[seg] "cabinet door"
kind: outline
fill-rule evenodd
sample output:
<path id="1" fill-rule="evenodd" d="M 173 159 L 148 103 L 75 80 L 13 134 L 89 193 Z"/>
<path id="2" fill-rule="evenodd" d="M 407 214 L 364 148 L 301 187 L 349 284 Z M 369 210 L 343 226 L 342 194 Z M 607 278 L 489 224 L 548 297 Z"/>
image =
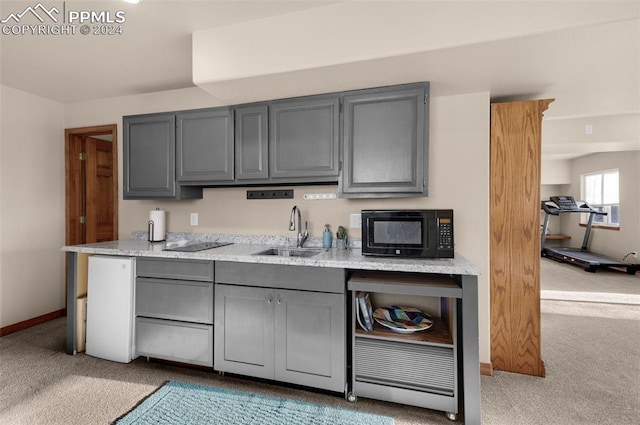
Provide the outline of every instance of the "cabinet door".
<path id="1" fill-rule="evenodd" d="M 339 98 L 335 96 L 316 96 L 308 98 L 286 100 L 272 103 L 269 109 L 269 167 L 271 179 L 287 179 L 287 181 L 312 181 L 316 182 L 325 181 L 336 181 L 339 173 Z"/>
<path id="2" fill-rule="evenodd" d="M 265 179 L 269 178 L 268 169 L 268 107 L 263 105 L 235 108 L 235 148 L 236 180 Z"/>
<path id="3" fill-rule="evenodd" d="M 132 117 L 124 117 L 123 122 L 124 144 L 124 199 L 151 198 L 176 198 L 175 169 L 175 116 L 171 114 L 155 114 Z"/>
<path id="4" fill-rule="evenodd" d="M 216 370 L 270 379 L 274 378 L 274 296 L 272 290 L 265 288 L 243 287 L 215 284 L 215 299 L 214 366 Z"/>
<path id="5" fill-rule="evenodd" d="M 175 160 L 176 139 L 175 128 L 175 113 L 164 113 L 160 114 L 151 114 L 123 117 L 124 150 L 123 155 L 123 178 L 124 184 L 123 199 L 175 199 L 202 198 L 202 188 L 196 187 L 184 187 L 176 183 Z"/>
<path id="6" fill-rule="evenodd" d="M 344 97 L 343 126 L 343 167 L 340 192 L 342 197 L 383 197 L 427 195 L 428 109 L 428 82 L 420 84 L 358 92 Z"/>
<path id="7" fill-rule="evenodd" d="M 196 182 L 205 184 L 223 181 L 234 181 L 234 144 L 232 111 L 227 107 L 202 110 L 181 112 L 177 114 L 177 179 L 181 182 Z"/>
<path id="8" fill-rule="evenodd" d="M 344 294 L 334 294 L 299 291 L 280 290 L 276 293 L 275 342 L 276 380 L 339 392 L 344 391 L 346 379 L 346 344 L 345 299 Z"/>

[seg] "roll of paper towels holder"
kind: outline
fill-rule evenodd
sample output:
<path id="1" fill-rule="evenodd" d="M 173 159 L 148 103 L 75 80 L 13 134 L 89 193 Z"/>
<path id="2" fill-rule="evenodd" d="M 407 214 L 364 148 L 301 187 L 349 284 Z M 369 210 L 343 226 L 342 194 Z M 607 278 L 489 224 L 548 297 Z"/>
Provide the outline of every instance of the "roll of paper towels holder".
<path id="1" fill-rule="evenodd" d="M 156 210 L 152 210 L 149 214 L 148 227 L 148 242 L 160 242 L 164 241 L 166 237 L 165 232 L 165 223 L 166 213 L 158 208 Z"/>

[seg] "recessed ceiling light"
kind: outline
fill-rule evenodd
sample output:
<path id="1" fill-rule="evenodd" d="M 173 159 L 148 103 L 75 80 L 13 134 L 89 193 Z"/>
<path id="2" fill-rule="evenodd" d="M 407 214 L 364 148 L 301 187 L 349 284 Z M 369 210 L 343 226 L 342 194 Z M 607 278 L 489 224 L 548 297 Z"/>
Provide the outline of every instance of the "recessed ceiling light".
<path id="1" fill-rule="evenodd" d="M 137 4 L 142 0 L 124 0 L 125 2 L 133 4 Z"/>

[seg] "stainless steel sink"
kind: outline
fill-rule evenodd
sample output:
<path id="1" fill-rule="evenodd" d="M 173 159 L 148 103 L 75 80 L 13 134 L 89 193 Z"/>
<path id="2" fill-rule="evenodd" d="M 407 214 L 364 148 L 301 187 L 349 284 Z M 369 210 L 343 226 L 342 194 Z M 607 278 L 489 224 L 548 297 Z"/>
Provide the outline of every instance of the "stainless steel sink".
<path id="1" fill-rule="evenodd" d="M 255 255 L 277 256 L 286 257 L 311 257 L 320 253 L 323 249 L 307 248 L 300 248 L 278 247 L 273 247 L 263 251 L 252 254 Z"/>

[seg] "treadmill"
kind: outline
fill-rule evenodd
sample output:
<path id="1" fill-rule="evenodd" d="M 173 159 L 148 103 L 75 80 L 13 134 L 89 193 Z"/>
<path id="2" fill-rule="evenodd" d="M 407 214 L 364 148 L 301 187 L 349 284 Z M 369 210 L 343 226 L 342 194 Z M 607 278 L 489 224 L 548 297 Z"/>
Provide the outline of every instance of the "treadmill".
<path id="1" fill-rule="evenodd" d="M 635 274 L 640 268 L 640 263 L 630 263 L 610 257 L 594 253 L 588 251 L 588 243 L 595 215 L 607 215 L 607 213 L 593 208 L 585 202 L 581 201 L 576 202 L 572 196 L 552 196 L 549 201 L 541 201 L 541 206 L 545 214 L 541 237 L 541 253 L 542 257 L 548 257 L 560 262 L 564 262 L 584 267 L 585 271 L 594 273 L 599 268 L 606 268 L 613 267 L 626 269 L 627 274 Z M 550 215 L 558 216 L 566 213 L 588 213 L 589 217 L 584 236 L 581 248 L 545 247 L 546 238 L 549 220 Z"/>

